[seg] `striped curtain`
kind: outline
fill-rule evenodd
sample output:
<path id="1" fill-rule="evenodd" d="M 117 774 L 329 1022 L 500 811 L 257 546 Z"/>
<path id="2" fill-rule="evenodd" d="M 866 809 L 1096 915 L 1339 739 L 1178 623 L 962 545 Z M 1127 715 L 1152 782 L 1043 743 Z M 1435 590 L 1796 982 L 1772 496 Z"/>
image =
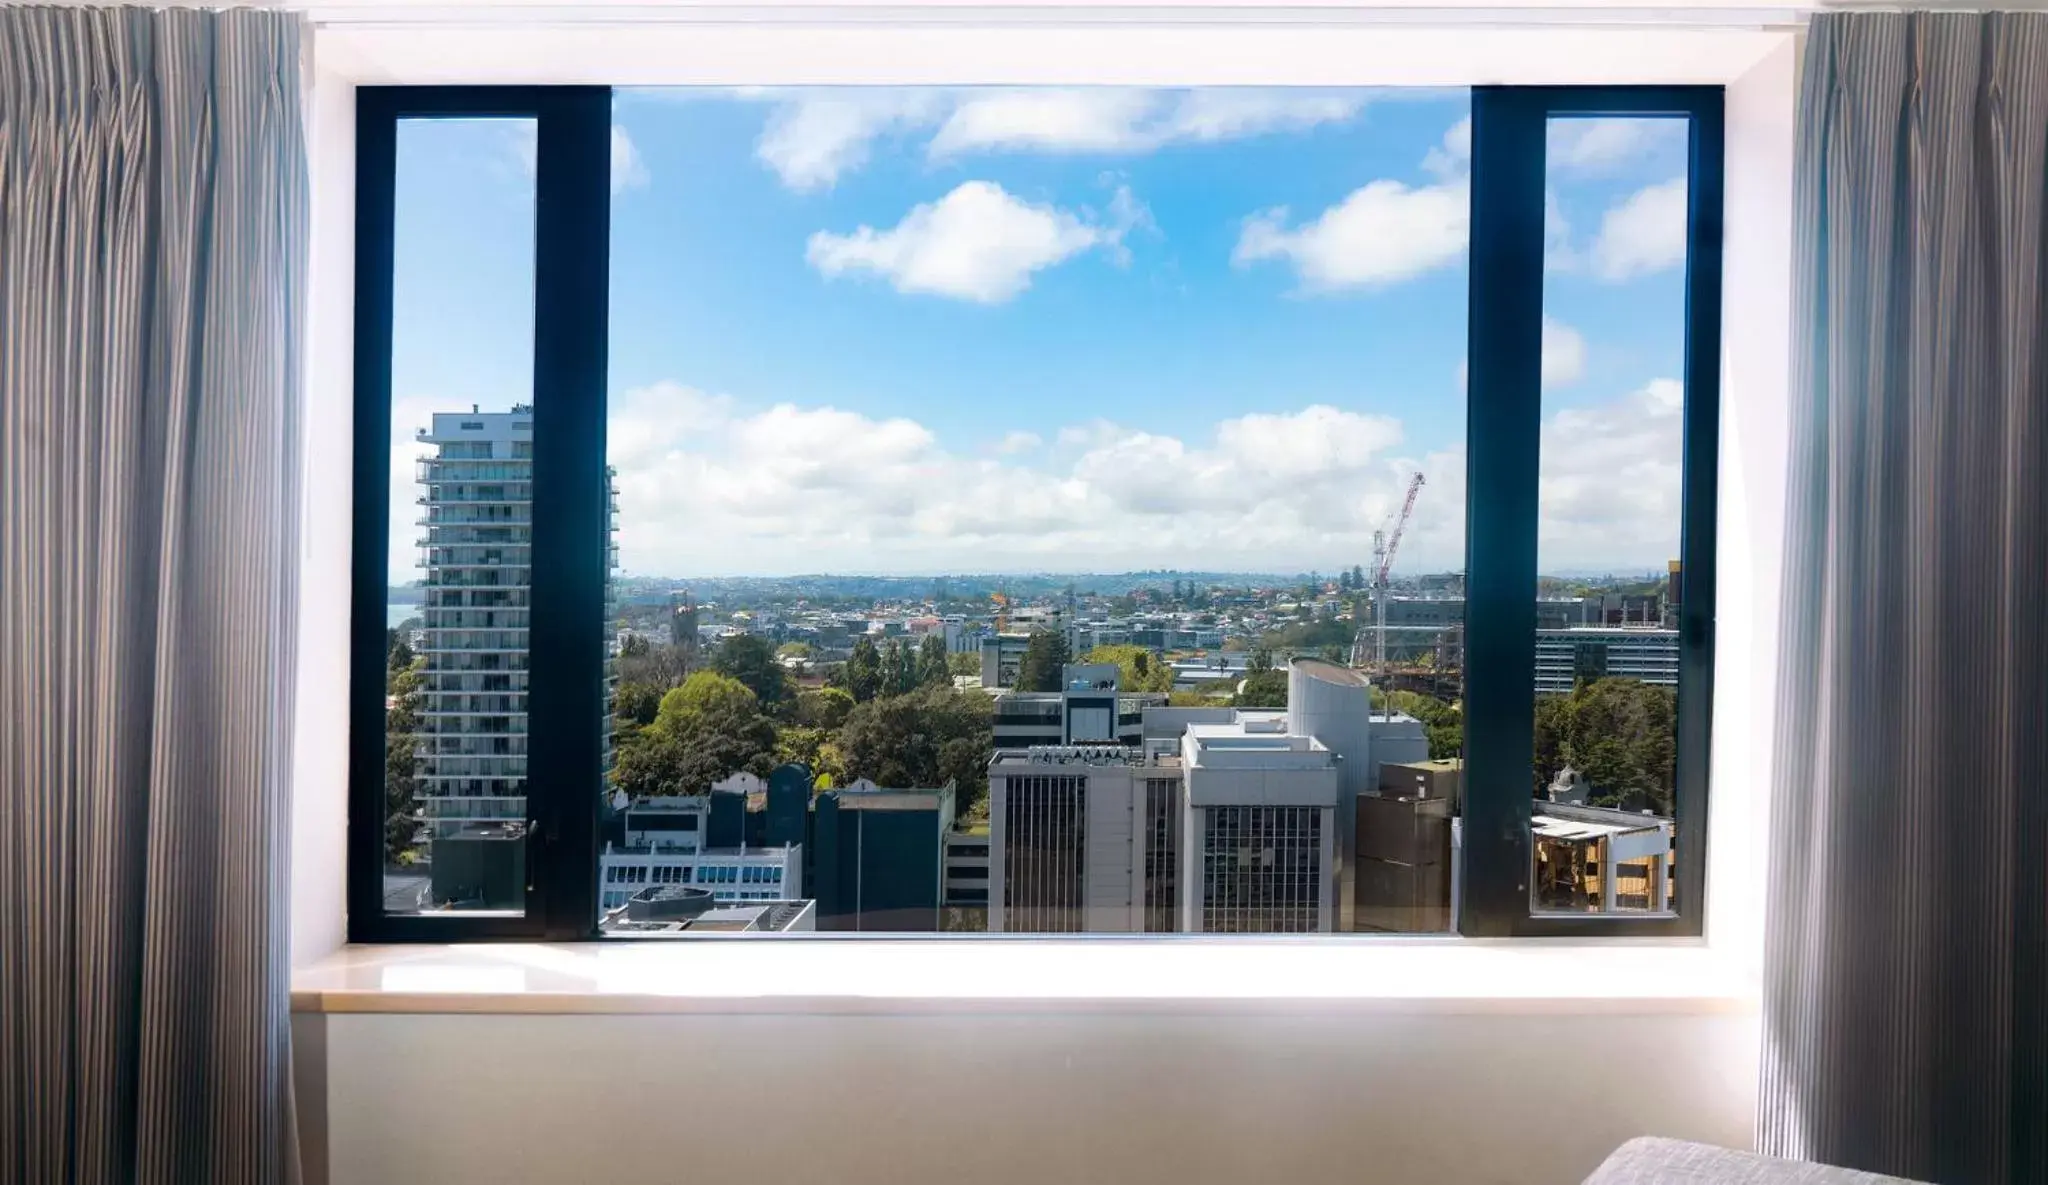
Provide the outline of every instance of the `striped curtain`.
<path id="1" fill-rule="evenodd" d="M 1794 387 L 1779 758 L 1774 794 L 1760 1136 L 1764 1151 L 1952 1184 L 2048 1181 L 2048 315 L 2041 288 L 2048 279 L 2048 15 L 1859 13 L 1817 16 L 1808 35 L 1800 101 L 1796 199 Z"/>
<path id="2" fill-rule="evenodd" d="M 273 12 L 0 7 L 0 1182 L 244 1183 L 297 1179 L 288 1051 L 287 802 L 296 588 L 297 449 L 306 214 L 298 19 Z"/>

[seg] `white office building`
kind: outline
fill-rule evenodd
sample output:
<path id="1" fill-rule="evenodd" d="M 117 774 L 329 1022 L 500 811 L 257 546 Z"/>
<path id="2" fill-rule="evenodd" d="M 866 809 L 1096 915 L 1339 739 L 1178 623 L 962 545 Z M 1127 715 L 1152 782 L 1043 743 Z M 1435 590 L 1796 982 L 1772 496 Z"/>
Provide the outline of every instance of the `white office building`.
<path id="1" fill-rule="evenodd" d="M 720 903 L 770 902 L 804 897 L 802 844 L 771 847 L 709 847 L 711 801 L 708 795 L 636 798 L 623 813 L 623 843 L 608 843 L 599 858 L 600 907 L 607 911 L 621 907 L 638 891 L 655 885 L 706 889 Z"/>
<path id="2" fill-rule="evenodd" d="M 1050 746 L 998 754 L 990 767 L 990 830 L 988 852 L 988 931 L 993 932 L 1169 932 L 1175 929 L 1176 829 L 1180 792 L 1179 769 L 1147 762 L 1138 750 L 1117 746 Z"/>
<path id="3" fill-rule="evenodd" d="M 1164 693 L 1121 693 L 1119 668 L 1114 664 L 1068 664 L 1063 667 L 1062 690 L 1050 692 L 1006 692 L 996 698 L 992 723 L 994 748 L 998 751 L 1061 745 L 1139 745 L 1142 733 L 1144 712 L 1166 703 Z"/>
<path id="4" fill-rule="evenodd" d="M 1540 694 L 1565 694 L 1571 692 L 1579 679 L 1626 678 L 1673 688 L 1677 687 L 1680 662 L 1678 630 L 1648 626 L 1587 626 L 1558 629 L 1540 629 L 1536 632 L 1535 689 Z"/>
<path id="5" fill-rule="evenodd" d="M 1180 931 L 1189 932 L 1250 933 L 1329 932 L 1339 927 L 1338 888 L 1340 763 L 1332 751 L 1315 737 L 1291 735 L 1282 720 L 1252 720 L 1221 724 L 1189 724 L 1182 740 L 1182 763 L 1185 790 L 1180 849 Z"/>

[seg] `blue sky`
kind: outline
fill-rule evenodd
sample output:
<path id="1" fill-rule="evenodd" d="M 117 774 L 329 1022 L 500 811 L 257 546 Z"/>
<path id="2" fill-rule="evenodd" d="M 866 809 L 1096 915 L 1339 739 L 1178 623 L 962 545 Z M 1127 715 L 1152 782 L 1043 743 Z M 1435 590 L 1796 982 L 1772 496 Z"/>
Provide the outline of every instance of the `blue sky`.
<path id="1" fill-rule="evenodd" d="M 1467 95 L 1463 92 L 1021 90 L 623 91 L 615 102 L 610 380 L 624 570 L 653 575 L 1182 569 L 1328 570 L 1363 562 L 1413 470 L 1427 479 L 1398 567 L 1414 572 L 1462 567 Z M 1552 131 L 1542 565 L 1649 570 L 1676 553 L 1676 389 L 1681 356 L 1683 143 L 1671 124 L 1579 121 Z M 412 432 L 432 409 L 501 408 L 531 391 L 532 131 L 520 121 L 407 123 L 400 134 L 394 459 L 413 456 Z M 394 521 L 412 513 L 409 463 L 394 473 Z M 414 564 L 410 527 L 394 534 L 394 578 Z"/>

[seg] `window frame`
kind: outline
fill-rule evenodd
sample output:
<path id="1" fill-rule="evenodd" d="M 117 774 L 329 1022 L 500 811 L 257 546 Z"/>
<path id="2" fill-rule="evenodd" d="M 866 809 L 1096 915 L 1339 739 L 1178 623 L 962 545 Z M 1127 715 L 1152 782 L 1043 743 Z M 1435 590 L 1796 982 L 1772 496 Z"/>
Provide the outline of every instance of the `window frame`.
<path id="1" fill-rule="evenodd" d="M 1715 614 L 1725 148 L 1724 87 L 1714 86 L 1477 87 L 1473 88 L 1472 203 L 1468 300 L 1467 597 L 1461 934 L 1472 937 L 1700 937 L 1704 931 Z M 1531 906 L 1536 624 L 1532 601 L 1537 580 L 1546 151 L 1549 120 L 1560 117 L 1684 117 L 1689 127 L 1685 282 L 1680 562 L 1685 587 L 1680 609 L 1674 812 L 1676 908 L 1669 914 L 1537 913 Z"/>
<path id="2" fill-rule="evenodd" d="M 354 449 L 347 935 L 351 942 L 571 940 L 592 936 L 598 898 L 595 797 L 584 811 L 539 788 L 572 783 L 601 767 L 605 702 L 603 650 L 609 480 L 603 461 L 608 340 L 611 88 L 602 86 L 356 87 L 354 437 L 357 442 L 388 442 L 391 432 L 396 136 L 399 121 L 445 118 L 533 119 L 536 127 L 533 380 L 533 554 L 557 559 L 533 566 L 529 594 L 526 900 L 523 911 L 424 915 L 389 914 L 383 908 L 385 606 L 388 598 L 390 450 L 381 444 Z M 591 720 L 589 729 L 532 729 L 532 719 Z M 581 548 L 592 549 L 588 565 L 560 562 Z"/>
<path id="3" fill-rule="evenodd" d="M 1703 933 L 1712 704 L 1724 155 L 1723 86 L 1474 86 L 1468 298 L 1467 491 L 1464 834 L 1457 933 L 1467 937 L 1698 937 Z M 1690 120 L 1680 561 L 1687 590 L 1681 606 L 1676 788 L 1676 911 L 1663 915 L 1537 914 L 1530 907 L 1536 551 L 1540 418 L 1544 149 L 1551 116 L 1683 116 Z M 585 941 L 598 935 L 597 793 L 580 808 L 537 787 L 573 785 L 603 765 L 610 478 L 606 466 L 609 307 L 611 86 L 359 86 L 355 88 L 354 437 L 359 443 L 390 440 L 396 131 L 400 119 L 527 117 L 536 121 L 533 557 L 591 552 L 591 564 L 534 562 L 529 604 L 528 719 L 590 720 L 589 728 L 528 729 L 527 903 L 521 913 L 387 914 L 383 908 L 384 697 L 390 472 L 388 447 L 357 447 L 354 457 L 350 667 L 347 934 L 349 942 Z M 822 932 L 805 938 L 875 938 L 855 932 Z M 930 939 L 1033 937 L 932 933 Z"/>

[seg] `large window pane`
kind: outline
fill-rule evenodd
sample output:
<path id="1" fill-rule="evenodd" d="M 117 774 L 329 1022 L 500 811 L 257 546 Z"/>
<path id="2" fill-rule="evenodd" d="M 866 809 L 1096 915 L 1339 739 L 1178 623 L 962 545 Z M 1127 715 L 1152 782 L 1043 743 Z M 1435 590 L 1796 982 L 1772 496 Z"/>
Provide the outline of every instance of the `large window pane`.
<path id="1" fill-rule="evenodd" d="M 1547 149 L 1547 250 L 1545 259 L 1535 676 L 1536 697 L 1531 907 L 1542 912 L 1644 913 L 1671 910 L 1676 801 L 1682 444 L 1688 124 L 1684 119 L 1557 118 L 1550 121 Z"/>
<path id="2" fill-rule="evenodd" d="M 394 240 L 384 908 L 392 913 L 522 910 L 526 893 L 527 655 L 533 485 L 534 120 L 526 119 L 416 119 L 398 123 L 394 207 Z"/>
<path id="3" fill-rule="evenodd" d="M 622 92 L 613 133 L 609 448 L 618 501 L 613 653 L 615 753 L 604 776 L 598 906 L 606 933 L 742 930 L 1237 932 L 1440 930 L 1450 925 L 1461 763 L 1468 95 L 1343 91 L 881 90 Z"/>

